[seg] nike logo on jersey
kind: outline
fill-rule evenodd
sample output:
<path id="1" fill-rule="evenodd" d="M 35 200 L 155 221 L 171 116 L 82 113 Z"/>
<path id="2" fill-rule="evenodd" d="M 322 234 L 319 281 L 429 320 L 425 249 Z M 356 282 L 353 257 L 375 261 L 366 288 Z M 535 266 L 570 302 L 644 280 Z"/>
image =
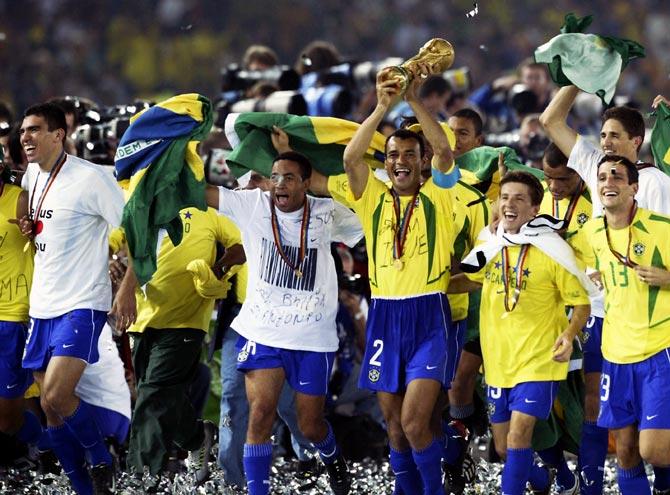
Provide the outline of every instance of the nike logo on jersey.
<path id="1" fill-rule="evenodd" d="M 426 369 L 429 370 L 433 370 L 437 368 L 437 366 L 428 366 L 427 364 Z"/>
<path id="2" fill-rule="evenodd" d="M 14 383 L 16 384 L 8 385 L 5 387 L 8 389 L 12 389 L 16 387 L 17 385 L 18 387 L 18 383 Z"/>
<path id="3" fill-rule="evenodd" d="M 194 341 L 196 339 L 186 339 L 185 337 L 184 342 L 186 343 Z"/>
<path id="4" fill-rule="evenodd" d="M 62 348 L 63 347 L 65 349 L 69 348 L 75 345 L 73 344 L 63 344 Z"/>
<path id="5" fill-rule="evenodd" d="M 525 397 L 524 402 L 529 404 L 531 403 L 535 403 L 538 401 L 536 400 L 530 400 L 526 398 Z"/>
<path id="6" fill-rule="evenodd" d="M 299 384 L 302 386 L 306 385 L 312 382 L 309 381 L 303 382 L 304 381 L 299 381 Z"/>
<path id="7" fill-rule="evenodd" d="M 656 415 L 648 416 L 646 416 L 646 420 L 648 421 L 652 420 L 658 416 L 659 416 L 657 413 Z"/>

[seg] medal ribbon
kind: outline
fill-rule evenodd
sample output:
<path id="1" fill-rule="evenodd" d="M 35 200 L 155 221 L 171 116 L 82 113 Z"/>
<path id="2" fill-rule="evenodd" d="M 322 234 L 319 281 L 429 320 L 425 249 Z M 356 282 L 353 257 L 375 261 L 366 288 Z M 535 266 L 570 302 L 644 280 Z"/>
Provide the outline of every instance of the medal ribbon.
<path id="1" fill-rule="evenodd" d="M 612 246 L 608 228 L 607 217 L 603 216 L 605 230 L 608 247 L 612 255 L 622 264 L 630 268 L 635 268 L 638 264 L 630 260 L 630 251 L 632 240 L 632 222 L 637 210 L 637 203 L 635 200 L 629 216 L 628 227 L 628 242 L 625 256 L 615 250 Z"/>
<path id="2" fill-rule="evenodd" d="M 31 196 L 29 206 L 29 216 L 31 220 L 35 221 L 39 220 L 39 215 L 44 201 L 50 188 L 65 162 L 67 157 L 64 151 L 62 151 L 51 170 L 45 184 L 42 189 L 35 211 L 34 216 L 30 214 L 33 210 L 33 202 L 35 193 L 39 178 L 40 173 L 39 170 Z"/>
<path id="3" fill-rule="evenodd" d="M 417 201 L 418 191 L 415 193 L 410 202 L 406 207 L 402 219 L 400 216 L 400 196 L 392 189 L 390 190 L 393 200 L 394 213 L 396 220 L 396 224 L 393 247 L 393 260 L 399 260 L 402 256 L 404 245 L 409 228 L 410 220 L 414 211 Z"/>
<path id="4" fill-rule="evenodd" d="M 293 265 L 287 256 L 282 246 L 282 239 L 274 202 L 270 196 L 271 222 L 274 242 L 281 257 L 286 264 L 297 274 L 299 272 L 298 268 L 302 263 L 305 258 L 309 225 L 310 211 L 309 199 L 306 196 L 303 206 L 303 214 L 301 224 L 300 243 L 298 259 L 296 265 Z"/>
<path id="5" fill-rule="evenodd" d="M 523 274 L 523 269 L 530 245 L 526 244 L 521 247 L 521 250 L 515 268 L 515 285 L 510 308 L 509 295 L 509 286 L 510 282 L 508 272 L 509 274 L 509 255 L 507 247 L 503 247 L 502 254 L 503 273 L 502 274 L 504 289 L 504 302 L 505 308 L 508 313 L 514 310 L 519 301 Z"/>
<path id="6" fill-rule="evenodd" d="M 583 182 L 577 194 L 573 195 L 571 198 L 567 208 L 566 213 L 563 219 L 565 222 L 566 228 L 570 223 L 573 215 L 579 200 L 586 186 Z M 554 199 L 552 209 L 552 216 L 558 219 L 559 213 L 559 201 Z"/>

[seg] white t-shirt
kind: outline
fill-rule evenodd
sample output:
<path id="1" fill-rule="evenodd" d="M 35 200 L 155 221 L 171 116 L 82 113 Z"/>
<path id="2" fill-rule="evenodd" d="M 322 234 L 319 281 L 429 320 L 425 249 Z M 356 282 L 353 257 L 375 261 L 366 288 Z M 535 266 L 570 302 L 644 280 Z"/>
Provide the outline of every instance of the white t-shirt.
<path id="1" fill-rule="evenodd" d="M 131 403 L 130 392 L 125 377 L 124 367 L 119 355 L 118 349 L 112 338 L 111 327 L 105 323 L 98 341 L 99 360 L 94 364 L 87 365 L 75 389 L 76 395 L 90 404 L 117 412 L 130 419 L 131 415 Z"/>
<path id="2" fill-rule="evenodd" d="M 231 218 L 240 229 L 249 270 L 246 298 L 240 312 L 231 325 L 239 334 L 252 341 L 277 348 L 323 352 L 337 351 L 338 343 L 335 322 L 338 304 L 338 290 L 336 272 L 330 248 L 332 242 L 343 242 L 353 247 L 363 236 L 360 224 L 354 213 L 329 198 L 308 198 L 311 209 L 305 258 L 300 268 L 303 277 L 297 277 L 280 256 L 274 242 L 272 226 L 269 194 L 259 190 L 235 191 L 220 188 L 219 212 Z M 300 244 L 300 232 L 303 212 L 303 208 L 287 214 L 276 209 L 284 251 L 295 265 Z"/>
<path id="3" fill-rule="evenodd" d="M 57 317 L 75 309 L 109 310 L 111 306 L 111 285 L 108 273 L 108 238 L 110 227 L 120 225 L 124 203 L 122 191 L 112 176 L 103 167 L 73 156 L 68 155 L 66 161 L 52 183 L 42 203 L 37 226 L 33 282 L 30 297 L 30 316 L 43 319 Z M 31 209 L 36 210 L 49 176 L 48 172 L 41 171 L 38 164 L 30 163 L 23 178 L 22 187 L 27 190 Z"/>
<path id="4" fill-rule="evenodd" d="M 598 194 L 597 183 L 597 176 L 598 164 L 604 155 L 603 152 L 582 136 L 578 136 L 576 143 L 568 159 L 568 167 L 574 169 L 580 176 L 590 190 L 593 208 L 593 217 L 602 216 L 604 211 Z M 639 170 L 639 188 L 635 198 L 638 202 L 638 206 L 661 214 L 670 215 L 670 177 L 656 167 L 650 167 Z"/>

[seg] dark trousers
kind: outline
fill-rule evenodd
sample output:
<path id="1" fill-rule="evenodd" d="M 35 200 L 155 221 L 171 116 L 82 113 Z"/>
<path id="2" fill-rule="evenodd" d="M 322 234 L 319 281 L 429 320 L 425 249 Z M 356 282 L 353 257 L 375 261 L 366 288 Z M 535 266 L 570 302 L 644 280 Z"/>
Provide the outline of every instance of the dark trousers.
<path id="1" fill-rule="evenodd" d="M 202 424 L 198 419 L 189 396 L 189 389 L 198 368 L 205 332 L 197 329 L 156 329 L 148 328 L 142 333 L 133 334 L 133 361 L 137 383 L 137 398 L 133 413 L 127 462 L 129 468 L 141 474 L 144 466 L 148 466 L 151 474 L 158 474 L 165 466 L 173 443 L 186 450 L 195 450 L 201 445 L 204 438 Z"/>

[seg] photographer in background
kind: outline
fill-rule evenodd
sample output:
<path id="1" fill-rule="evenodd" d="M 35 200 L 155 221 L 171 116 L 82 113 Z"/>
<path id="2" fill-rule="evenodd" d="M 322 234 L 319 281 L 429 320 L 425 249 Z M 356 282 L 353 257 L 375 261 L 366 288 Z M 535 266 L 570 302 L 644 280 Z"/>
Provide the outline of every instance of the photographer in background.
<path id="1" fill-rule="evenodd" d="M 246 50 L 243 56 L 243 65 L 246 70 L 260 71 L 272 68 L 279 64 L 279 60 L 276 53 L 271 48 L 264 45 L 251 45 Z"/>
<path id="2" fill-rule="evenodd" d="M 544 149 L 549 145 L 549 141 L 539 120 L 539 114 L 531 114 L 523 118 L 519 131 L 519 150 L 520 156 L 525 164 L 530 167 L 542 170 L 542 160 L 544 153 Z"/>
<path id="3" fill-rule="evenodd" d="M 547 106 L 551 96 L 553 86 L 545 65 L 536 63 L 531 59 L 526 59 L 518 67 L 517 74 L 503 76 L 475 90 L 469 97 L 470 102 L 476 105 L 482 112 L 486 114 L 487 132 L 496 133 L 511 131 L 518 128 L 525 115 L 542 112 Z"/>

